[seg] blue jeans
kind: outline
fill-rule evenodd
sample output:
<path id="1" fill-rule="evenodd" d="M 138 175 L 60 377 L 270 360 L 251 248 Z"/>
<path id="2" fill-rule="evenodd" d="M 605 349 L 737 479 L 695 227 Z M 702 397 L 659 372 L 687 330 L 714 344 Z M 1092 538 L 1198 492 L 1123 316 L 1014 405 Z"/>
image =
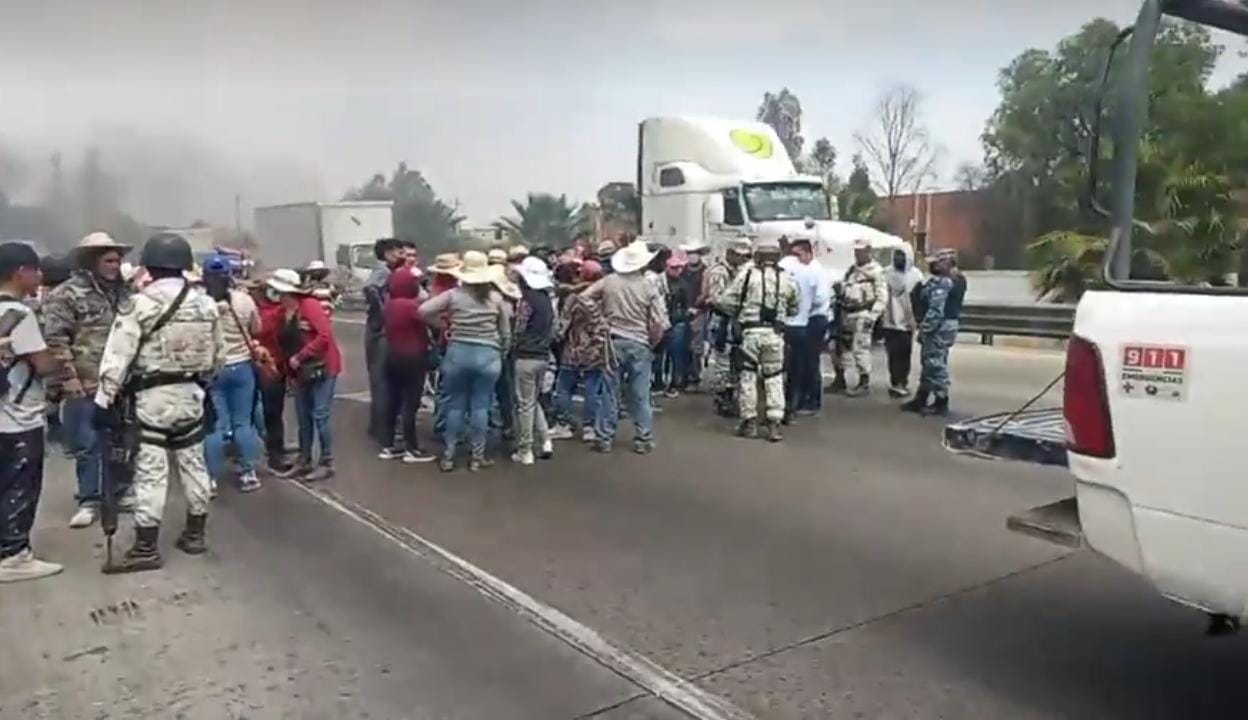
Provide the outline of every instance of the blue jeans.
<path id="1" fill-rule="evenodd" d="M 314 439 L 319 439 L 320 449 L 318 464 L 328 466 L 332 464 L 332 436 L 330 422 L 330 414 L 336 380 L 336 377 L 329 376 L 296 388 L 294 395 L 298 422 L 299 442 L 299 458 L 301 463 L 308 466 L 312 464 Z"/>
<path id="2" fill-rule="evenodd" d="M 595 428 L 598 442 L 605 444 L 613 442 L 618 427 L 620 395 L 622 391 L 635 429 L 635 441 L 652 442 L 653 417 L 650 401 L 650 389 L 653 357 L 649 346 L 637 341 L 613 336 L 611 341 L 617 364 L 616 368 L 605 371 L 603 401 Z"/>
<path id="3" fill-rule="evenodd" d="M 446 387 L 447 406 L 446 413 L 445 452 L 448 457 L 453 457 L 466 423 L 469 427 L 470 442 L 473 454 L 478 456 L 484 453 L 489 425 L 489 415 L 496 385 L 502 371 L 502 355 L 499 349 L 486 345 L 451 341 L 442 365 L 441 380 Z"/>
<path id="4" fill-rule="evenodd" d="M 77 483 L 75 498 L 79 505 L 97 505 L 101 502 L 100 485 L 101 457 L 97 431 L 93 428 L 94 402 L 92 395 L 80 398 L 69 398 L 64 401 L 62 408 L 63 435 L 68 453 L 74 458 Z M 121 495 L 122 488 L 118 490 L 117 497 Z"/>
<path id="5" fill-rule="evenodd" d="M 232 441 L 236 449 L 241 473 L 253 472 L 262 452 L 261 440 L 257 431 L 255 422 L 256 402 L 256 374 L 251 363 L 243 362 L 227 366 L 216 376 L 210 388 L 210 393 L 217 417 L 216 425 L 206 437 L 204 443 L 205 462 L 210 475 L 219 481 L 227 475 L 226 445 Z"/>
<path id="6" fill-rule="evenodd" d="M 572 412 L 572 396 L 577 382 L 582 380 L 584 401 L 582 421 L 583 427 L 595 427 L 598 415 L 603 381 L 603 370 L 599 368 L 587 368 L 564 366 L 558 370 L 556 387 L 553 401 L 555 423 L 571 425 Z"/>
<path id="7" fill-rule="evenodd" d="M 667 354 L 670 364 L 670 370 L 669 387 L 680 389 L 686 385 L 689 378 L 692 361 L 692 350 L 691 345 L 692 337 L 691 326 L 688 321 L 678 321 L 672 325 L 670 332 L 670 339 L 667 346 Z"/>

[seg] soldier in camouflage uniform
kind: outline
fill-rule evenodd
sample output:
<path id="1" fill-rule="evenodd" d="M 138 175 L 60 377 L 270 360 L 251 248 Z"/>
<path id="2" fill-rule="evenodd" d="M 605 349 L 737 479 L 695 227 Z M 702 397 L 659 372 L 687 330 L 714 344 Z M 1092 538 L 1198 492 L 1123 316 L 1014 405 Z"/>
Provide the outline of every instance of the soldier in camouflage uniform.
<path id="1" fill-rule="evenodd" d="M 96 520 L 100 499 L 100 451 L 96 432 L 92 425 L 92 397 L 97 388 L 100 361 L 118 307 L 129 300 L 132 291 L 121 277 L 121 261 L 130 248 L 116 242 L 105 233 L 91 233 L 80 242 L 72 257 L 77 268 L 71 278 L 47 294 L 41 306 L 48 349 L 64 370 L 59 383 L 63 407 L 64 437 L 76 464 L 78 509 L 69 522 L 72 528 L 86 528 Z"/>
<path id="2" fill-rule="evenodd" d="M 919 386 L 914 398 L 901 406 L 903 411 L 927 415 L 943 416 L 948 414 L 950 381 L 948 365 L 949 352 L 957 337 L 959 324 L 958 317 L 966 287 L 965 280 L 954 275 L 955 252 L 943 249 L 934 257 L 929 259 L 931 275 L 921 288 L 919 297 L 920 315 L 918 335 L 921 346 L 921 369 Z M 932 405 L 926 405 L 929 395 L 933 398 Z"/>
<path id="3" fill-rule="evenodd" d="M 798 290 L 793 277 L 777 266 L 782 254 L 777 240 L 759 240 L 755 246 L 754 264 L 742 271 L 716 300 L 716 306 L 721 312 L 740 322 L 742 364 L 739 381 L 739 422 L 737 434 L 743 437 L 757 436 L 757 387 L 760 374 L 764 385 L 764 404 L 768 440 L 774 442 L 782 440 L 780 427 L 785 413 L 783 320 L 798 311 Z"/>
<path id="4" fill-rule="evenodd" d="M 851 361 L 857 373 L 857 384 L 850 395 L 865 395 L 870 389 L 871 353 L 875 324 L 882 314 L 888 295 L 887 283 L 883 269 L 873 257 L 869 241 L 861 238 L 854 243 L 855 264 L 848 269 L 838 291 L 838 303 L 841 313 L 840 332 L 841 351 L 836 356 L 836 376 L 834 387 L 839 390 L 845 388 L 846 372 Z"/>
<path id="5" fill-rule="evenodd" d="M 753 247 L 747 238 L 738 238 L 729 243 L 723 259 L 710 266 L 705 273 L 699 305 L 709 310 L 710 316 L 706 335 L 710 345 L 710 357 L 707 372 L 703 379 L 708 390 L 714 394 L 716 411 L 722 416 L 731 416 L 736 414 L 735 390 L 737 379 L 732 372 L 731 354 L 732 348 L 729 340 L 731 319 L 714 307 L 714 302 L 727 288 L 743 266 L 748 262 Z"/>
<path id="6" fill-rule="evenodd" d="M 224 346 L 217 304 L 202 288 L 190 286 L 183 273 L 194 264 L 190 245 L 179 235 L 159 234 L 145 243 L 141 261 L 154 280 L 120 308 L 101 360 L 95 415 L 96 428 L 105 429 L 137 421 L 139 441 L 134 467 L 135 541 L 115 571 L 128 572 L 157 569 L 163 565 L 157 545 L 171 472 L 177 471 L 187 502 L 186 525 L 175 546 L 190 555 L 206 553 L 205 529 L 211 490 L 204 457 L 203 441 L 206 429 L 205 387 L 209 378 L 223 366 Z M 121 417 L 116 407 L 122 395 L 134 398 L 134 418 Z"/>

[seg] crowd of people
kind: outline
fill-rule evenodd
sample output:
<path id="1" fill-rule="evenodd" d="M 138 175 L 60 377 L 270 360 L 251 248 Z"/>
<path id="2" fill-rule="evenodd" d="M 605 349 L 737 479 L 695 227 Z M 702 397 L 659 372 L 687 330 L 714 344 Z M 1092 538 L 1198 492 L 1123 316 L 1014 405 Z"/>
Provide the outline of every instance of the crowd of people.
<path id="1" fill-rule="evenodd" d="M 363 288 L 366 310 L 364 347 L 371 400 L 368 431 L 382 459 L 410 463 L 436 462 L 443 472 L 489 468 L 491 430 L 499 431 L 515 464 L 528 465 L 553 456 L 556 440 L 580 439 L 599 453 L 612 453 L 622 418 L 632 424 L 631 449 L 642 456 L 654 450 L 656 399 L 693 391 L 708 393 L 718 414 L 736 417 L 738 435 L 782 441 L 782 425 L 821 411 L 825 391 L 863 396 L 871 390 L 872 346 L 883 335 L 891 397 L 908 398 L 914 340 L 921 344 L 919 386 L 902 410 L 943 416 L 949 405 L 948 357 L 967 284 L 949 250 L 930 257 L 926 279 L 900 248 L 882 268 L 868 242 L 856 243 L 854 266 L 835 279 L 815 258 L 811 239 L 799 236 L 770 240 L 733 239 L 716 258 L 702 242 L 672 247 L 636 239 L 600 243 L 591 250 L 514 247 L 440 255 L 423 267 L 413 243 L 388 237 L 375 243 L 378 266 Z M 260 488 L 262 465 L 273 475 L 312 482 L 333 476 L 332 400 L 344 361 L 331 323 L 338 297 L 324 264 L 273 271 L 261 280 L 246 281 L 226 257 L 210 257 L 198 268 L 184 238 L 166 233 L 149 239 L 136 266 L 124 261 L 131 248 L 93 232 L 67 257 L 39 257 L 24 243 L 0 245 L 0 582 L 44 577 L 61 569 L 32 555 L 28 536 L 41 489 L 45 437 L 63 446 L 75 461 L 76 509 L 68 524 L 81 529 L 96 523 L 105 502 L 134 516 L 135 543 L 111 572 L 160 568 L 158 541 L 170 473 L 178 474 L 188 503 L 178 547 L 191 555 L 206 552 L 205 523 L 216 485 L 231 477 L 243 493 Z M 299 432 L 293 454 L 286 444 L 284 416 L 292 398 Z M 432 422 L 425 441 L 417 417 L 431 392 Z M 834 380 L 824 390 L 824 354 L 833 356 Z"/>

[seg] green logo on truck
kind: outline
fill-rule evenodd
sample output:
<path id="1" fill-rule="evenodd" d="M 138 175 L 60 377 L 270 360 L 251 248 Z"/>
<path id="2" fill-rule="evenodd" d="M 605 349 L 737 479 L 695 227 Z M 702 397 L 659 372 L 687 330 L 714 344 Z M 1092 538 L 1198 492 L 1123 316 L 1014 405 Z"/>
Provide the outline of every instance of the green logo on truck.
<path id="1" fill-rule="evenodd" d="M 763 159 L 768 159 L 772 157 L 774 150 L 772 141 L 766 134 L 751 130 L 741 129 L 730 130 L 730 138 L 734 145 L 749 155 Z"/>

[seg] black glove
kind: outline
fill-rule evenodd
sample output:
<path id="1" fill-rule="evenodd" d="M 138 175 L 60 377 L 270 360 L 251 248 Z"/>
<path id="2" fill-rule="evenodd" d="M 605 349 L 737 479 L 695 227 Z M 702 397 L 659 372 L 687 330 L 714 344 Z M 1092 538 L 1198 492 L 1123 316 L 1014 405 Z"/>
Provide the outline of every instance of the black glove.
<path id="1" fill-rule="evenodd" d="M 95 405 L 92 420 L 92 427 L 98 431 L 105 431 L 113 429 L 118 425 L 119 419 L 116 412 L 112 409 Z"/>

